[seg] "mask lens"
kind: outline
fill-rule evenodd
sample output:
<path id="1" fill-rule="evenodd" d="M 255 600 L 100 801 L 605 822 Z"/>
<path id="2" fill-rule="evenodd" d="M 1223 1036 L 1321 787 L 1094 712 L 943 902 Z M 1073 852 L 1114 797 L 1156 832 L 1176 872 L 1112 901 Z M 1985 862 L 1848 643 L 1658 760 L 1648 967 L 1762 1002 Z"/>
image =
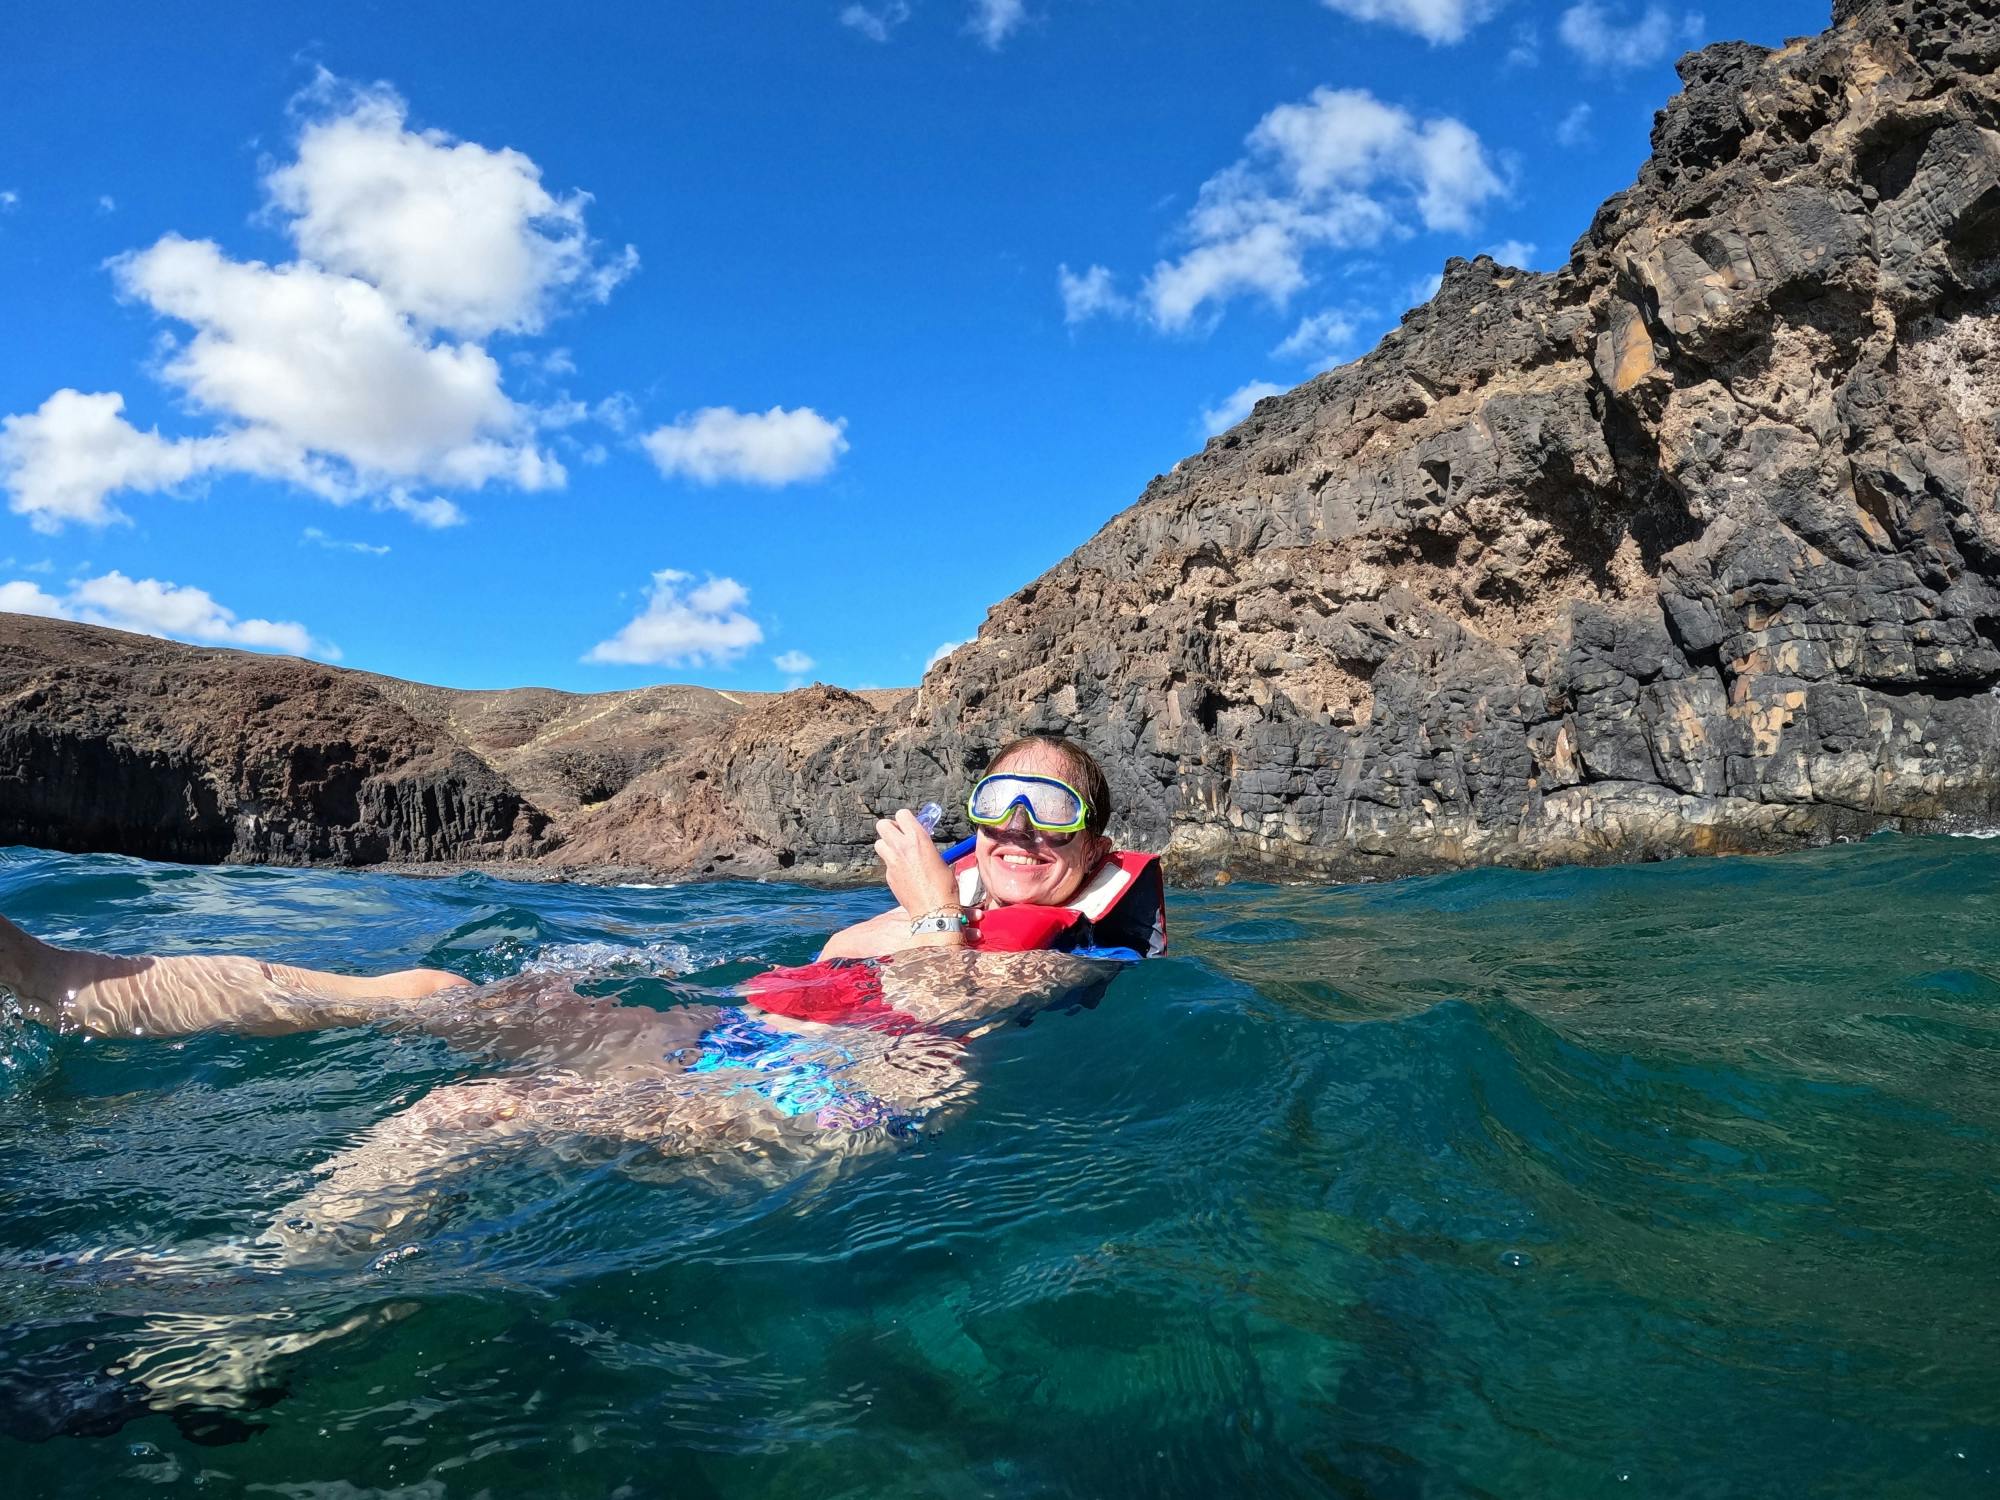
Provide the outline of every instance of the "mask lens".
<path id="1" fill-rule="evenodd" d="M 1004 774 L 986 777 L 976 785 L 968 802 L 968 818 L 976 824 L 993 827 L 1006 823 L 1016 806 L 1025 807 L 1030 824 L 1038 830 L 1052 832 L 1074 831 L 1086 821 L 1082 800 L 1072 788 L 1055 779 Z"/>

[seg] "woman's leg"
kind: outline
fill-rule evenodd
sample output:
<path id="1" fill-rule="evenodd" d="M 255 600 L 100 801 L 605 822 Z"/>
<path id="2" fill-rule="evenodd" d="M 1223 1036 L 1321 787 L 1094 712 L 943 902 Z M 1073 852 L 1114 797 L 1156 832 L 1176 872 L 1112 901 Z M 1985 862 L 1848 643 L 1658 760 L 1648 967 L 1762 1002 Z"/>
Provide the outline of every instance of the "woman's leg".
<path id="1" fill-rule="evenodd" d="M 559 1125 L 564 1101 L 587 1086 L 522 1077 L 477 1080 L 438 1088 L 411 1106 L 375 1124 L 357 1143 L 318 1166 L 319 1181 L 310 1191 L 282 1209 L 259 1243 L 279 1248 L 287 1260 L 319 1259 L 331 1255 L 375 1252 L 424 1223 L 444 1195 L 449 1181 L 485 1159 L 552 1132 Z"/>
<path id="2" fill-rule="evenodd" d="M 271 1034 L 367 1023 L 416 1011 L 434 994 L 469 982 L 441 970 L 412 969 L 375 977 L 346 976 L 236 956 L 131 957 L 60 948 L 37 939 L 0 917 L 0 985 L 13 991 L 31 1017 L 52 1026 L 100 1035 L 181 1035 L 209 1028 Z"/>

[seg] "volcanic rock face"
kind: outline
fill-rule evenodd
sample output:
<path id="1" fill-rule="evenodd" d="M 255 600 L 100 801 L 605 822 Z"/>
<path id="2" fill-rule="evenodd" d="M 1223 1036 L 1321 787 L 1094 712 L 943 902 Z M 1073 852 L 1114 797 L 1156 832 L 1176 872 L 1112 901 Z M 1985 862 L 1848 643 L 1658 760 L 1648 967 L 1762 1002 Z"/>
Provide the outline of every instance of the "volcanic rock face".
<path id="1" fill-rule="evenodd" d="M 193 648 L 56 621 L 10 617 L 0 643 L 0 841 L 196 862 L 357 863 L 519 856 L 538 852 L 548 820 L 477 756 L 397 709 L 364 676 L 291 660 Z"/>
<path id="2" fill-rule="evenodd" d="M 820 687 L 780 697 L 672 685 L 590 695 L 534 689 L 476 692 L 438 688 L 288 659 L 193 647 L 78 624 L 0 614 L 0 840 L 80 851 L 120 852 L 167 860 L 338 864 L 538 861 L 554 870 L 732 868 L 737 820 L 728 798 L 761 808 L 755 788 L 708 774 L 732 758 L 735 733 L 817 743 L 876 718 L 905 693 L 858 696 Z M 780 857 L 760 849 L 745 869 L 777 868 Z M 788 826 L 803 843 L 812 837 L 802 820 Z"/>
<path id="3" fill-rule="evenodd" d="M 624 866 L 695 875 L 865 872 L 877 814 L 933 797 L 950 805 L 996 744 L 1024 730 L 1070 733 L 1105 761 L 1120 808 L 1112 832 L 1131 847 L 1165 848 L 1176 871 L 1378 876 L 1477 862 L 1541 863 L 1774 847 L 1876 828 L 2000 821 L 2000 12 L 1995 0 L 1841 0 L 1830 32 L 1776 51 L 1729 43 L 1688 58 L 1636 186 L 1605 204 L 1558 273 L 1452 261 L 1439 293 L 1368 357 L 1259 405 L 1043 577 L 993 609 L 979 635 L 896 702 L 819 687 L 773 698 L 664 687 L 632 694 L 462 693 L 23 620 L 0 637 L 0 838 L 191 859 L 325 860 L 531 858 L 558 870 Z"/>
<path id="4" fill-rule="evenodd" d="M 1266 401 L 1037 582 L 993 609 L 978 639 L 933 670 L 907 715 L 831 746 L 807 778 L 776 756 L 731 771 L 772 807 L 805 808 L 837 785 L 875 808 L 948 792 L 993 744 L 1020 728 L 1070 731 L 1104 759 L 1123 807 L 1114 832 L 1189 871 L 1228 867 L 1344 877 L 1492 861 L 1538 863 L 1778 846 L 1891 824 L 2000 816 L 2000 299 L 2000 25 L 1992 0 L 1871 0 L 1839 6 L 1831 32 L 1775 51 L 1729 43 L 1688 58 L 1637 185 L 1605 205 L 1561 272 L 1531 275 L 1482 260 L 1450 264 L 1441 291 L 1369 357 Z M 860 859 L 871 834 L 860 816 L 812 830 L 825 858 Z M 746 805 L 746 827 L 775 848 L 791 831 Z"/>

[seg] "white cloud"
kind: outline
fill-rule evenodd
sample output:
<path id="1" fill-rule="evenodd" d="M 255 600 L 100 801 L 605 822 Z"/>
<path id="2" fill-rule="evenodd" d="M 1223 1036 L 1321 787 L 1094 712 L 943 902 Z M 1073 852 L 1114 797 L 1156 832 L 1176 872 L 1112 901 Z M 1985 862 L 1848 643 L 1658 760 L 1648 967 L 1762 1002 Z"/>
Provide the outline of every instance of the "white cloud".
<path id="1" fill-rule="evenodd" d="M 1424 304 L 1436 296 L 1442 285 L 1442 273 L 1438 272 L 1416 278 L 1410 285 L 1408 295 L 1412 306 Z"/>
<path id="2" fill-rule="evenodd" d="M 813 670 L 816 664 L 814 659 L 804 652 L 794 649 L 782 653 L 773 659 L 773 664 L 782 672 L 789 676 L 798 677 Z"/>
<path id="3" fill-rule="evenodd" d="M 115 199 L 109 195 L 100 195 L 97 201 L 98 213 L 107 215 L 115 212 L 117 207 Z"/>
<path id="4" fill-rule="evenodd" d="M 924 672 L 928 673 L 930 669 L 960 648 L 971 643 L 970 639 L 941 643 L 931 652 L 924 665 Z"/>
<path id="5" fill-rule="evenodd" d="M 257 618 L 241 619 L 201 589 L 153 579 L 134 580 L 115 570 L 96 578 L 72 583 L 66 596 L 59 598 L 24 580 L 0 584 L 0 610 L 85 622 L 143 634 L 208 644 L 223 644 L 337 661 L 341 654 L 332 644 L 314 639 L 301 623 Z"/>
<path id="6" fill-rule="evenodd" d="M 450 500 L 442 497 L 417 498 L 400 489 L 393 489 L 375 501 L 377 509 L 394 511 L 406 515 L 417 524 L 428 529 L 441 530 L 463 525 L 467 519 L 463 510 Z"/>
<path id="7" fill-rule="evenodd" d="M 886 42 L 894 29 L 909 19 L 911 12 L 907 0 L 887 0 L 875 10 L 859 3 L 847 5 L 839 14 L 840 23 L 857 31 L 869 39 L 878 43 Z"/>
<path id="8" fill-rule="evenodd" d="M 1428 122 L 1415 136 L 1410 146 L 1418 165 L 1418 204 L 1425 227 L 1434 230 L 1468 231 L 1474 226 L 1477 210 L 1489 199 L 1504 193 L 1504 186 L 1476 133 L 1455 119 L 1446 118 Z"/>
<path id="9" fill-rule="evenodd" d="M 408 130 L 406 103 L 386 86 L 345 90 L 323 73 L 310 101 L 323 107 L 300 131 L 296 160 L 267 174 L 264 184 L 272 206 L 290 218 L 286 227 L 304 258 L 329 271 L 359 278 L 377 287 L 390 304 L 419 322 L 475 338 L 498 331 L 533 332 L 542 328 L 565 292 L 601 302 L 638 264 L 635 249 L 600 261 L 582 223 L 589 195 L 578 192 L 558 200 L 542 186 L 539 166 L 518 151 L 456 140 L 439 130 Z"/>
<path id="10" fill-rule="evenodd" d="M 1142 290 L 1153 323 L 1168 332 L 1187 327 L 1204 306 L 1247 294 L 1261 295 L 1280 308 L 1311 280 L 1306 258 L 1320 248 L 1355 248 L 1412 232 L 1411 220 L 1432 231 L 1467 232 L 1486 203 L 1504 194 L 1506 186 L 1476 133 L 1450 116 L 1421 120 L 1363 90 L 1318 88 L 1304 101 L 1277 106 L 1247 136 L 1248 155 L 1204 182 L 1184 229 L 1191 246 L 1177 259 L 1158 262 Z M 1075 294 L 1086 299 L 1110 288 L 1110 273 L 1074 278 Z M 1067 306 L 1071 302 L 1071 281 L 1062 281 Z"/>
<path id="11" fill-rule="evenodd" d="M 8 211 L 17 207 L 20 202 L 19 193 L 13 190 L 0 190 L 0 211 Z"/>
<path id="12" fill-rule="evenodd" d="M 1485 253 L 1501 265 L 1530 270 L 1538 248 L 1533 242 L 1527 242 L 1510 238 L 1487 249 Z"/>
<path id="13" fill-rule="evenodd" d="M 421 479 L 474 489 L 496 479 L 529 490 L 562 484 L 562 466 L 530 442 L 531 414 L 504 395 L 498 363 L 476 343 L 431 342 L 371 283 L 299 262 L 276 266 L 230 260 L 212 243 L 168 235 L 149 249 L 120 257 L 112 267 L 121 290 L 197 331 L 168 355 L 159 372 L 206 410 L 242 426 L 225 435 L 239 458 L 252 449 L 264 455 L 252 472 L 280 473 L 332 498 L 348 498 L 394 479 Z"/>
<path id="14" fill-rule="evenodd" d="M 1241 387 L 1216 406 L 1203 410 L 1201 418 L 1204 435 L 1212 437 L 1234 426 L 1248 416 L 1256 403 L 1264 398 L 1282 394 L 1286 388 L 1266 381 L 1253 381 Z"/>
<path id="15" fill-rule="evenodd" d="M 733 579 L 712 577 L 688 590 L 692 575 L 668 568 L 654 573 L 646 608 L 613 637 L 594 646 L 583 658 L 584 662 L 728 666 L 763 639 L 761 627 L 743 611 L 749 592 Z"/>
<path id="16" fill-rule="evenodd" d="M 1365 90 L 1321 87 L 1304 102 L 1276 106 L 1259 121 L 1248 139 L 1253 149 L 1279 161 L 1294 191 L 1305 197 L 1322 195 L 1334 188 L 1365 188 L 1408 151 L 1414 124 L 1405 110 L 1383 103 Z"/>
<path id="17" fill-rule="evenodd" d="M 1262 293 L 1278 308 L 1307 283 L 1299 238 L 1280 225 L 1267 222 L 1226 240 L 1197 246 L 1177 262 L 1159 262 L 1145 286 L 1155 321 L 1166 330 L 1184 328 L 1206 301 L 1224 302 L 1242 293 Z"/>
<path id="18" fill-rule="evenodd" d="M 110 500 L 120 492 L 160 492 L 207 474 L 242 473 L 292 484 L 339 503 L 368 498 L 433 526 L 464 519 L 450 500 L 407 501 L 409 486 L 555 488 L 567 481 L 562 464 L 534 441 L 547 416 L 508 397 L 497 361 L 474 339 L 495 331 L 535 331 L 565 303 L 602 298 L 635 264 L 631 252 L 602 256 L 582 225 L 587 195 L 550 196 L 528 157 L 407 128 L 404 102 L 386 87 L 345 91 L 323 75 L 300 131 L 296 159 L 265 174 L 272 215 L 297 244 L 300 259 L 274 264 L 232 259 L 212 242 L 171 234 L 110 264 L 119 291 L 190 331 L 164 340 L 157 374 L 214 422 L 207 433 L 172 440 L 124 421 L 120 394 L 60 391 L 34 413 L 0 419 L 0 479 L 12 508 L 42 530 L 123 519 Z M 546 369 L 574 366 L 557 350 Z"/>
<path id="19" fill-rule="evenodd" d="M 1592 106 L 1586 102 L 1579 102 L 1566 112 L 1554 131 L 1556 143 L 1567 149 L 1575 149 L 1592 140 L 1590 125 L 1593 112 Z"/>
<path id="20" fill-rule="evenodd" d="M 535 409 L 532 419 L 539 428 L 559 430 L 589 420 L 592 413 L 590 407 L 582 401 L 565 394 Z"/>
<path id="21" fill-rule="evenodd" d="M 326 550 L 347 551 L 376 556 L 386 555 L 392 550 L 387 544 L 376 544 L 333 538 L 318 527 L 306 527 L 302 533 L 302 542 L 309 542 Z"/>
<path id="22" fill-rule="evenodd" d="M 766 413 L 740 412 L 728 407 L 704 408 L 644 435 L 640 441 L 664 476 L 682 475 L 706 486 L 731 481 L 774 487 L 821 478 L 830 472 L 849 445 L 844 436 L 845 419 L 827 420 L 808 406 L 789 410 L 776 405 Z"/>
<path id="23" fill-rule="evenodd" d="M 1590 65 L 1608 68 L 1636 68 L 1664 61 L 1677 45 L 1697 42 L 1704 29 L 1704 17 L 1695 11 L 1678 18 L 1660 4 L 1648 3 L 1637 18 L 1626 22 L 1615 19 L 1595 0 L 1581 0 L 1563 12 L 1558 29 L 1561 41 Z"/>
<path id="24" fill-rule="evenodd" d="M 972 13 L 967 29 L 990 49 L 998 50 L 1009 36 L 1026 21 L 1025 0 L 973 0 Z"/>
<path id="25" fill-rule="evenodd" d="M 533 377 L 558 377 L 576 374 L 578 369 L 570 349 L 563 347 L 557 347 L 546 351 L 516 350 L 508 355 L 508 364 L 528 370 Z"/>
<path id="26" fill-rule="evenodd" d="M 637 423 L 639 412 L 638 405 L 624 392 L 615 392 L 600 400 L 592 410 L 593 418 L 616 433 L 624 433 Z"/>
<path id="27" fill-rule="evenodd" d="M 170 489 L 215 466 L 219 458 L 214 443 L 163 438 L 156 430 L 141 432 L 122 418 L 123 397 L 115 393 L 84 393 L 66 388 L 53 394 L 33 413 L 0 418 L 0 482 L 8 491 L 11 510 L 27 517 L 34 530 L 50 534 L 71 520 L 99 526 L 128 519 L 107 503 L 106 495 L 118 490 L 154 492 Z"/>
<path id="28" fill-rule="evenodd" d="M 31 582 L 16 580 L 0 584 L 0 611 L 49 618 L 69 618 L 63 603 Z"/>
<path id="29" fill-rule="evenodd" d="M 1524 23 L 1514 28 L 1514 39 L 1503 59 L 1504 66 L 1511 68 L 1532 68 L 1540 65 L 1540 29 L 1532 23 Z"/>
<path id="30" fill-rule="evenodd" d="M 1488 16 L 1495 7 L 1495 0 L 1320 0 L 1325 7 L 1362 21 L 1381 22 L 1416 34 L 1435 44 L 1460 42 L 1470 27 Z"/>
<path id="31" fill-rule="evenodd" d="M 1116 289 L 1113 272 L 1101 265 L 1093 265 L 1081 274 L 1073 273 L 1066 263 L 1058 266 L 1058 287 L 1063 302 L 1065 323 L 1073 325 L 1097 316 L 1124 316 L 1133 311 L 1132 300 Z"/>
<path id="32" fill-rule="evenodd" d="M 1274 357 L 1297 359 L 1322 367 L 1342 360 L 1355 339 L 1357 326 L 1353 316 L 1339 309 L 1327 309 L 1303 319 L 1288 337 L 1273 350 Z"/>

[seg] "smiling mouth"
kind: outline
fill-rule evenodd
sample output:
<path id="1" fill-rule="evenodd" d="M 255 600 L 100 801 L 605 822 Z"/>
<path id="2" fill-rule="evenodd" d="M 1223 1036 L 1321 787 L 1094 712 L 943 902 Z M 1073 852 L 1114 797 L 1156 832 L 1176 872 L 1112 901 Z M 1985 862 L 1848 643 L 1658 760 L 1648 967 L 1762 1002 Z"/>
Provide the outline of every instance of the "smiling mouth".
<path id="1" fill-rule="evenodd" d="M 1014 868 L 1031 868 L 1038 867 L 1046 862 L 1031 855 L 1019 854 L 1009 851 L 998 855 L 999 863 Z"/>

